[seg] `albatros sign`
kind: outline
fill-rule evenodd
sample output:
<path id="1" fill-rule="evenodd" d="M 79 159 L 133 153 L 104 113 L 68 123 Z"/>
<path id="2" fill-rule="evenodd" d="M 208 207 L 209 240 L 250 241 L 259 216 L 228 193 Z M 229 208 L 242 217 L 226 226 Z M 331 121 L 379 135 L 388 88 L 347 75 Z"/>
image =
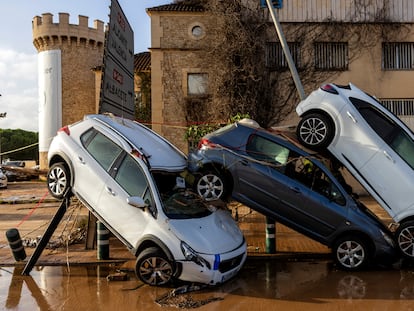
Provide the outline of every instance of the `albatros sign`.
<path id="1" fill-rule="evenodd" d="M 101 86 L 101 91 L 99 112 L 104 113 L 108 112 L 125 118 L 134 119 L 135 110 L 134 99 L 134 52 L 133 31 L 117 0 L 111 0 L 109 28 L 106 34 L 103 68 L 103 76 Z"/>

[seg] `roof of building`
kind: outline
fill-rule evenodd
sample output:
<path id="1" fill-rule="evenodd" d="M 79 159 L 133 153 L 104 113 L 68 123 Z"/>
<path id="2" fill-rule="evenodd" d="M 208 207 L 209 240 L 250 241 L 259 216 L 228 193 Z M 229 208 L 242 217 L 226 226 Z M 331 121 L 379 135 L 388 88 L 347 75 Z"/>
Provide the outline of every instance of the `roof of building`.
<path id="1" fill-rule="evenodd" d="M 134 70 L 135 72 L 139 72 L 150 71 L 151 69 L 151 57 L 150 52 L 143 52 L 134 55 Z"/>
<path id="2" fill-rule="evenodd" d="M 146 10 L 149 12 L 161 12 L 165 11 L 172 12 L 204 12 L 204 9 L 202 5 L 198 5 L 178 4 L 166 4 L 168 5 L 163 5 L 155 7 L 149 8 Z"/>

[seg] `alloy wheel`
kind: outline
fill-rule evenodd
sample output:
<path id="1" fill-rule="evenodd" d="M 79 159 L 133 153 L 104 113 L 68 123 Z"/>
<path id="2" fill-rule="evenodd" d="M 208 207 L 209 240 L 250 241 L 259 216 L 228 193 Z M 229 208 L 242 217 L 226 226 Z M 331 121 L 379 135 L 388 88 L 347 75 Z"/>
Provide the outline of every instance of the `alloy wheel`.
<path id="1" fill-rule="evenodd" d="M 224 191 L 224 183 L 222 177 L 212 173 L 207 173 L 200 178 L 197 183 L 197 193 L 201 196 L 207 201 L 215 200 L 217 199 L 221 199 L 223 195 Z"/>

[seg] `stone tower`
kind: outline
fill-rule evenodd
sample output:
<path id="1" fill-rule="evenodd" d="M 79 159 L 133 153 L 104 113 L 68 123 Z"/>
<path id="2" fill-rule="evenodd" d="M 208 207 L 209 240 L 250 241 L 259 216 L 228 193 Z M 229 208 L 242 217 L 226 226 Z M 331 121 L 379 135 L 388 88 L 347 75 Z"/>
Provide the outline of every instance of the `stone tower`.
<path id="1" fill-rule="evenodd" d="M 93 69 L 101 66 L 103 61 L 104 42 L 105 36 L 103 21 L 95 20 L 93 28 L 88 27 L 88 17 L 79 15 L 79 25 L 69 24 L 69 13 L 59 13 L 59 23 L 53 23 L 53 15 L 47 12 L 41 16 L 35 16 L 32 23 L 33 43 L 38 52 L 39 96 L 39 164 L 42 169 L 47 168 L 47 154 L 51 139 L 55 136 L 58 129 L 65 125 L 81 120 L 85 114 L 96 113 L 98 108 L 100 84 Z"/>

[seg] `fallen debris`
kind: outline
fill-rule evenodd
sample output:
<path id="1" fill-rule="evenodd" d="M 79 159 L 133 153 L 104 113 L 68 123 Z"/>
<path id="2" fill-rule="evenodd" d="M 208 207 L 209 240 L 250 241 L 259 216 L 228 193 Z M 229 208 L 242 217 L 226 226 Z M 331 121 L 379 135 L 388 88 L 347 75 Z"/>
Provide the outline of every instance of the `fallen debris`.
<path id="1" fill-rule="evenodd" d="M 190 285 L 186 285 L 176 288 L 157 298 L 155 302 L 162 307 L 175 307 L 183 309 L 192 309 L 200 307 L 205 305 L 211 302 L 223 300 L 223 297 L 211 297 L 206 299 L 196 300 L 190 295 L 183 295 L 190 292 L 199 291 L 206 288 L 206 285 L 198 285 L 192 284 Z"/>

